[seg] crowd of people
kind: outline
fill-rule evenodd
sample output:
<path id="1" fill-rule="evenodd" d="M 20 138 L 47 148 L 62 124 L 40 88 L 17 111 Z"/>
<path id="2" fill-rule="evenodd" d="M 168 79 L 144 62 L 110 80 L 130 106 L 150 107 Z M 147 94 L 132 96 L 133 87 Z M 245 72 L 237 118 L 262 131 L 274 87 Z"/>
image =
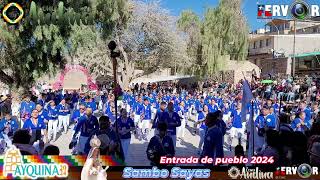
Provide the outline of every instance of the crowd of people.
<path id="1" fill-rule="evenodd" d="M 114 103 L 115 97 L 111 91 L 107 90 L 85 93 L 76 91 L 70 92 L 63 90 L 54 91 L 48 90 L 37 95 L 33 92 L 23 95 L 21 102 L 12 102 L 13 97 L 10 95 L 2 96 L 0 130 L 2 150 L 14 145 L 22 150 L 24 154 L 37 154 L 54 153 L 59 154 L 59 149 L 49 143 L 56 141 L 59 133 L 63 134 L 72 131 L 72 140 L 69 145 L 73 154 L 87 154 L 90 150 L 90 140 L 96 135 L 101 142 L 100 151 L 101 155 L 114 155 L 126 161 L 128 159 L 131 140 L 135 138 L 148 143 L 146 154 L 152 165 L 159 165 L 160 156 L 176 156 L 177 143 L 188 140 L 185 136 L 188 129 L 193 136 L 199 136 L 198 149 L 198 156 L 203 157 L 208 156 L 213 158 L 223 157 L 226 150 L 237 156 L 244 155 L 247 148 L 242 145 L 251 143 L 254 148 L 254 154 L 264 156 L 273 156 L 275 160 L 275 165 L 294 165 L 305 163 L 320 165 L 320 120 L 318 103 L 320 99 L 320 92 L 318 79 L 310 77 L 295 79 L 290 78 L 273 80 L 264 85 L 259 79 L 253 79 L 250 83 L 254 98 L 250 103 L 242 104 L 243 81 L 235 84 L 207 81 L 190 85 L 181 85 L 168 82 L 164 83 L 133 84 L 128 90 L 123 91 L 122 96 L 118 98 L 118 112 L 116 116 Z M 253 119 L 254 131 L 254 141 L 249 143 L 247 136 L 251 133 L 249 127 L 251 118 Z M 239 144 L 234 146 L 236 140 Z"/>

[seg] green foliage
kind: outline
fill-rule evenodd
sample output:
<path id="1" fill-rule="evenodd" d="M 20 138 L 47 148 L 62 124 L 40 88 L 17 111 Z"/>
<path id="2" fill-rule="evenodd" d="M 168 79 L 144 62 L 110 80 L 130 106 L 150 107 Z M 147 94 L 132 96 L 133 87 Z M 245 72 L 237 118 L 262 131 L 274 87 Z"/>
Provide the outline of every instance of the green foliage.
<path id="1" fill-rule="evenodd" d="M 112 1 L 108 0 L 92 0 L 44 0 L 40 1 L 24 1 L 23 7 L 25 8 L 25 18 L 17 25 L 10 25 L 0 21 L 0 81 L 12 87 L 21 87 L 27 89 L 32 85 L 36 78 L 44 74 L 51 74 L 64 67 L 66 63 L 66 53 L 71 54 L 80 46 L 87 44 L 93 44 L 97 35 L 95 29 L 100 25 L 104 33 L 104 37 L 108 37 L 111 33 L 108 31 L 113 29 L 116 24 L 121 20 L 123 26 L 125 26 L 124 15 L 128 14 L 126 10 L 126 0 L 116 0 Z M 98 10 L 102 7 L 109 10 L 105 14 Z M 9 0 L 1 0 L 2 4 L 7 4 Z M 108 26 L 108 30 L 103 28 Z"/>
<path id="2" fill-rule="evenodd" d="M 223 66 L 225 58 L 225 55 L 230 55 L 232 60 L 245 60 L 247 55 L 248 47 L 248 36 L 249 30 L 244 17 L 241 13 L 241 0 L 220 0 L 219 6 L 215 8 L 207 8 L 202 21 L 200 21 L 198 16 L 191 11 L 184 11 L 180 16 L 178 23 L 178 27 L 188 35 L 188 55 L 192 57 L 194 64 L 197 64 L 194 67 L 195 74 L 200 76 L 211 75 L 220 70 L 223 70 Z"/>

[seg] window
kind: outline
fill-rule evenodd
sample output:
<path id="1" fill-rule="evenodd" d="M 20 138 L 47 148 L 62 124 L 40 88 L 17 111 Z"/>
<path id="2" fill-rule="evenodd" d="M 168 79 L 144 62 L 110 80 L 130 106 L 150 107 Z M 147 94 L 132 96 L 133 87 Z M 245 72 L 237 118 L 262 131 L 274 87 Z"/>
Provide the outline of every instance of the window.
<path id="1" fill-rule="evenodd" d="M 270 38 L 266 39 L 266 46 L 268 47 L 270 44 L 270 39 L 268 39 Z"/>
<path id="2" fill-rule="evenodd" d="M 260 40 L 259 47 L 262 48 L 263 46 L 263 40 Z"/>
<path id="3" fill-rule="evenodd" d="M 318 32 L 318 28 L 316 27 L 313 28 L 313 33 L 317 33 Z"/>
<path id="4" fill-rule="evenodd" d="M 289 23 L 285 23 L 285 29 L 289 29 L 290 26 Z"/>
<path id="5" fill-rule="evenodd" d="M 253 45 L 253 49 L 254 49 L 258 48 L 256 46 L 256 40 Z"/>

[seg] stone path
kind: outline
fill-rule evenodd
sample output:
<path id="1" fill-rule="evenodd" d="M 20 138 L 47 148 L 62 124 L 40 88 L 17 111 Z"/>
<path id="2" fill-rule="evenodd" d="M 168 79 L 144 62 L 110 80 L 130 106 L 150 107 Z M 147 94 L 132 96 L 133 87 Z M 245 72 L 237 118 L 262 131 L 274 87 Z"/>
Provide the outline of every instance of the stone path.
<path id="1" fill-rule="evenodd" d="M 146 151 L 148 144 L 148 142 L 144 141 L 138 141 L 133 134 L 131 141 L 131 143 L 129 147 L 129 156 L 127 161 L 127 165 L 130 166 L 146 166 L 150 165 L 150 163 L 146 155 Z M 177 141 L 176 156 L 179 157 L 187 157 L 194 156 L 198 157 L 197 150 L 199 139 L 200 139 L 198 135 L 193 136 L 190 132 L 191 131 L 186 130 L 185 139 L 185 141 Z M 56 142 L 52 142 L 52 144 L 56 145 L 59 147 L 60 151 L 60 155 L 71 155 L 71 151 L 68 147 L 71 141 L 72 129 L 69 129 L 68 133 L 66 134 L 60 134 L 57 136 L 58 138 Z M 225 157 L 232 157 L 234 152 L 230 152 L 229 148 L 227 147 L 228 145 L 227 144 L 224 148 Z M 238 144 L 237 140 L 233 140 L 232 145 L 233 147 L 237 145 Z M 227 139 L 225 135 L 225 143 Z M 245 147 L 244 143 L 243 145 L 242 143 L 243 147 Z"/>

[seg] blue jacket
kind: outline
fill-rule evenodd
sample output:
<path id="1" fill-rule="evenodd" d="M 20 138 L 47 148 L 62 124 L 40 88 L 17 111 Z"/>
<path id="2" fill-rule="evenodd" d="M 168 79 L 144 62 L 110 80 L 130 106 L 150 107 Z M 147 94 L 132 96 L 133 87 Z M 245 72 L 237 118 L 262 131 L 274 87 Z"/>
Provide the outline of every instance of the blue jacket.
<path id="1" fill-rule="evenodd" d="M 60 103 L 57 107 L 58 111 L 58 115 L 61 116 L 66 116 L 70 114 L 70 110 L 68 105 L 67 104 L 63 105 Z M 64 112 L 64 110 L 69 110 L 66 112 Z"/>
<path id="2" fill-rule="evenodd" d="M 264 115 L 260 114 L 256 119 L 254 123 L 255 127 L 260 128 L 264 128 L 266 125 L 266 117 L 265 119 Z"/>
<path id="3" fill-rule="evenodd" d="M 294 131 L 298 131 L 305 132 L 308 128 L 309 130 L 311 126 L 310 124 L 306 119 L 304 120 L 305 126 L 301 126 L 301 124 L 298 128 L 298 124 L 301 123 L 301 119 L 300 118 L 296 118 L 292 121 L 291 126 Z"/>
<path id="4" fill-rule="evenodd" d="M 40 104 L 43 108 L 45 105 L 46 101 L 42 99 L 39 99 L 37 103 L 38 104 Z"/>
<path id="5" fill-rule="evenodd" d="M 84 103 L 86 107 L 87 108 L 91 108 L 93 112 L 94 111 L 97 109 L 96 105 L 97 104 L 93 101 L 89 102 L 86 102 Z"/>
<path id="6" fill-rule="evenodd" d="M 200 111 L 198 114 L 198 120 L 196 121 L 203 121 L 200 125 L 199 128 L 202 129 L 206 129 L 207 127 L 205 124 L 204 120 L 205 120 L 206 117 L 203 111 Z"/>
<path id="7" fill-rule="evenodd" d="M 231 116 L 229 117 L 232 117 L 232 127 L 238 128 L 242 128 L 241 112 L 242 111 L 238 112 L 237 110 L 233 110 L 231 113 Z"/>
<path id="8" fill-rule="evenodd" d="M 270 114 L 266 116 L 266 126 L 271 129 L 272 129 L 276 128 L 277 124 L 277 119 L 275 114 Z"/>
<path id="9" fill-rule="evenodd" d="M 216 126 L 214 126 L 209 128 L 208 128 L 205 136 L 203 150 L 201 156 L 202 157 L 208 156 L 209 157 L 214 159 L 217 157 L 224 157 L 223 148 L 223 135 L 220 128 Z"/>
<path id="10" fill-rule="evenodd" d="M 136 102 L 134 105 L 134 106 L 133 110 L 136 115 L 141 115 L 144 109 L 144 107 L 142 103 L 140 103 Z"/>
<path id="11" fill-rule="evenodd" d="M 33 131 L 37 130 L 46 129 L 46 126 L 43 120 L 44 119 L 42 119 L 38 117 L 38 122 L 36 126 L 33 124 L 31 119 L 27 119 L 24 123 L 22 128 L 25 129 L 31 130 Z"/>
<path id="12" fill-rule="evenodd" d="M 135 127 L 134 122 L 130 117 L 128 118 L 127 119 L 126 123 L 123 123 L 121 119 L 121 117 L 117 119 L 118 130 L 119 129 L 126 128 L 127 130 L 132 128 Z M 131 132 L 129 132 L 125 134 L 121 134 L 120 137 L 122 139 L 131 139 Z"/>
<path id="13" fill-rule="evenodd" d="M 99 129 L 99 125 L 98 121 L 96 117 L 92 115 L 89 117 L 86 115 L 82 116 L 81 116 L 76 126 L 74 136 L 75 137 L 78 133 L 80 130 L 80 136 L 89 137 L 91 133 Z"/>
<path id="14" fill-rule="evenodd" d="M 5 126 L 8 125 L 10 126 L 10 132 L 9 130 L 8 135 L 9 137 L 13 136 L 14 132 L 16 132 L 18 130 L 19 126 L 19 125 L 16 119 L 13 118 L 12 117 L 10 122 L 6 120 L 5 119 L 4 117 L 0 122 L 0 138 L 3 138 L 3 134 L 5 129 Z"/>
<path id="15" fill-rule="evenodd" d="M 40 115 L 38 117 L 41 119 L 43 120 L 41 121 L 48 120 L 48 114 L 47 110 L 42 110 L 42 112 L 38 114 Z"/>
<path id="16" fill-rule="evenodd" d="M 181 122 L 180 117 L 178 114 L 179 113 L 174 112 L 170 113 L 168 112 L 164 112 L 167 113 L 167 117 L 166 121 L 168 126 L 167 131 L 169 136 L 174 135 L 176 135 L 176 127 L 177 127 L 181 126 Z"/>
<path id="17" fill-rule="evenodd" d="M 159 122 L 166 122 L 168 118 L 168 114 L 169 115 L 166 111 L 163 112 L 159 110 L 160 111 L 157 111 L 152 127 L 153 128 L 157 128 Z"/>
<path id="18" fill-rule="evenodd" d="M 143 104 L 144 110 L 144 119 L 147 120 L 151 120 L 152 111 L 151 110 L 151 105 L 146 106 L 144 105 Z"/>
<path id="19" fill-rule="evenodd" d="M 81 116 L 80 110 L 75 110 L 77 111 L 74 111 L 72 115 L 71 120 L 74 121 L 77 119 L 78 119 L 82 116 L 84 115 L 84 112 Z"/>
<path id="20" fill-rule="evenodd" d="M 20 115 L 24 115 L 22 114 L 27 113 L 30 115 L 31 115 L 32 110 L 36 109 L 35 108 L 35 103 L 31 101 L 28 103 L 25 101 L 24 100 L 21 104 L 20 111 Z"/>
<path id="21" fill-rule="evenodd" d="M 57 120 L 58 118 L 58 109 L 55 105 L 55 107 L 48 106 L 47 108 L 48 116 L 48 120 Z"/>

